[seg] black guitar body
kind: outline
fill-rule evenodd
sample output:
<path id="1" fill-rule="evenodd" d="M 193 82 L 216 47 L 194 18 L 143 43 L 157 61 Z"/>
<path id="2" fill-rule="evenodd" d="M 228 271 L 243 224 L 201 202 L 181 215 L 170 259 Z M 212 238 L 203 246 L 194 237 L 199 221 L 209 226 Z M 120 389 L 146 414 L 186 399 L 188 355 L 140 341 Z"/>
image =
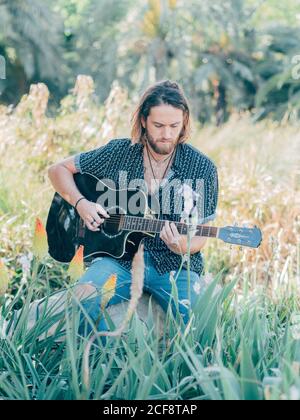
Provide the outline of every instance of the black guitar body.
<path id="1" fill-rule="evenodd" d="M 46 225 L 46 229 L 48 237 L 49 253 L 55 260 L 66 263 L 70 262 L 74 255 L 79 245 L 84 245 L 84 258 L 85 262 L 91 262 L 95 257 L 106 256 L 111 256 L 115 258 L 131 259 L 136 252 L 142 240 L 147 236 L 155 237 L 155 234 L 147 232 L 137 232 L 125 230 L 119 227 L 122 220 L 122 215 L 126 215 L 144 218 L 154 218 L 148 206 L 147 195 L 141 190 L 137 188 L 122 190 L 116 190 L 111 188 L 104 182 L 89 174 L 82 174 L 78 173 L 74 175 L 75 183 L 82 195 L 92 202 L 97 202 L 104 207 L 110 216 L 101 226 L 100 231 L 94 232 L 87 228 L 75 209 L 57 193 L 54 195 L 49 212 Z M 131 206 L 127 204 L 131 202 Z"/>

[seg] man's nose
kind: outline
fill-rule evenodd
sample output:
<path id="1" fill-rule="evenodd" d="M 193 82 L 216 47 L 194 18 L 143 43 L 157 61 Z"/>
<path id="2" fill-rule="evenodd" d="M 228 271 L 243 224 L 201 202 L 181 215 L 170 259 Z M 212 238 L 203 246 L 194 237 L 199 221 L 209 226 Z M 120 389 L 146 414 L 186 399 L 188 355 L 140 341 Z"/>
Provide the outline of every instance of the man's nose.
<path id="1" fill-rule="evenodd" d="M 171 128 L 169 127 L 165 127 L 163 133 L 164 138 L 166 139 L 170 139 L 172 137 L 171 134 Z"/>

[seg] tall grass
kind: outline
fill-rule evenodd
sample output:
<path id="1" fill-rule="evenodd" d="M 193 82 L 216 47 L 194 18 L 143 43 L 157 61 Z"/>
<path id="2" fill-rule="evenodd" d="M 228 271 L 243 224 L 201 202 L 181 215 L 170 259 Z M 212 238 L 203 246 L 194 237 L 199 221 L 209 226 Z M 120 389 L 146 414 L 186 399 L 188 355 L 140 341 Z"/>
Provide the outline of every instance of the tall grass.
<path id="1" fill-rule="evenodd" d="M 79 317 L 79 302 L 74 302 L 68 309 L 55 316 L 45 310 L 34 325 L 27 327 L 29 304 L 35 279 L 29 284 L 23 309 L 11 326 L 13 301 L 8 300 L 2 307 L 1 320 L 9 322 L 1 330 L 0 353 L 0 394 L 2 398 L 17 399 L 194 399 L 289 399 L 299 396 L 300 339 L 293 321 L 299 312 L 299 303 L 295 294 L 288 296 L 283 295 L 280 304 L 274 304 L 271 297 L 262 291 L 246 296 L 237 303 L 234 291 L 237 279 L 221 288 L 216 288 L 222 279 L 221 274 L 216 277 L 203 294 L 199 296 L 193 318 L 185 329 L 179 319 L 175 319 L 170 309 L 168 313 L 162 337 L 154 333 L 153 312 L 150 304 L 148 318 L 145 325 L 136 315 L 131 319 L 129 331 L 118 337 L 108 337 L 105 344 L 98 338 L 93 344 L 89 359 L 89 387 L 85 386 L 84 352 L 89 338 L 78 335 Z M 50 336 L 45 336 L 45 332 L 58 322 L 57 330 Z M 172 294 L 176 305 L 176 290 Z M 66 339 L 61 339 L 62 333 Z"/>
<path id="2" fill-rule="evenodd" d="M 253 126 L 249 116 L 235 116 L 221 128 L 195 126 L 192 143 L 216 162 L 219 170 L 220 193 L 217 218 L 213 224 L 220 226 L 246 223 L 259 225 L 263 234 L 263 241 L 259 249 L 240 248 L 211 239 L 204 251 L 207 288 L 199 297 L 191 322 L 184 328 L 179 316 L 168 313 L 162 338 L 157 334 L 151 304 L 146 325 L 134 313 L 128 331 L 116 337 L 108 337 L 105 345 L 98 336 L 91 347 L 88 362 L 88 372 L 83 362 L 85 350 L 91 337 L 82 337 L 77 332 L 83 305 L 73 296 L 66 310 L 53 314 L 46 305 L 37 322 L 30 323 L 30 303 L 37 299 L 49 298 L 53 292 L 69 286 L 67 268 L 48 257 L 39 262 L 32 255 L 32 234 L 34 221 L 37 216 L 45 220 L 53 192 L 46 175 L 46 166 L 71 154 L 95 147 L 114 137 L 130 136 L 128 112 L 132 105 L 124 92 L 116 84 L 107 103 L 99 109 L 90 98 L 93 87 L 92 80 L 80 78 L 72 94 L 65 98 L 56 117 L 48 118 L 45 113 L 48 96 L 47 90 L 41 86 L 22 101 L 16 110 L 0 107 L 0 257 L 7 267 L 11 281 L 6 294 L 0 298 L 0 398 L 15 399 L 256 399 L 300 399 L 300 323 L 299 300 L 300 268 L 300 154 L 299 127 L 265 121 Z M 176 283 L 173 283 L 173 300 L 177 300 Z M 106 314 L 113 330 L 118 328 Z M 51 326 L 54 333 L 46 335 Z"/>

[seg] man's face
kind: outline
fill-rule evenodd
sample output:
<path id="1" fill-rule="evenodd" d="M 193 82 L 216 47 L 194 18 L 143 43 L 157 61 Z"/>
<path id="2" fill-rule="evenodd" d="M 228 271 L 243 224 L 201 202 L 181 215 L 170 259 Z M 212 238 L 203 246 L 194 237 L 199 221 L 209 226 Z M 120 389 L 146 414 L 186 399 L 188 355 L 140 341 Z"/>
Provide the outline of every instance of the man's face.
<path id="1" fill-rule="evenodd" d="M 142 119 L 142 124 L 145 129 L 149 144 L 155 152 L 162 155 L 166 155 L 171 153 L 176 145 L 183 127 L 183 111 L 170 105 L 163 105 L 152 107 L 146 122 Z"/>

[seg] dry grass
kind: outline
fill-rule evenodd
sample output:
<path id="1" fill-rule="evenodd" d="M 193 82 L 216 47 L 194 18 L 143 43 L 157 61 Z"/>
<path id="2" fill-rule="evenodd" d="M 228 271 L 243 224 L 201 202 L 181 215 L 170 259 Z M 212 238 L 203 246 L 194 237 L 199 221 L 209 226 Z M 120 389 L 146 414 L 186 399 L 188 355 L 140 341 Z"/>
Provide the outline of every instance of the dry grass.
<path id="1" fill-rule="evenodd" d="M 0 258 L 9 269 L 9 275 L 13 280 L 9 291 L 0 299 L 0 399 L 161 399 L 299 399 L 299 287 L 300 279 L 300 160 L 299 126 L 288 126 L 267 121 L 254 125 L 248 116 L 234 116 L 221 128 L 195 128 L 192 143 L 214 160 L 218 167 L 220 189 L 217 218 L 213 224 L 220 226 L 245 223 L 258 225 L 263 231 L 263 242 L 258 249 L 231 247 L 219 240 L 210 240 L 204 250 L 207 271 L 217 275 L 195 307 L 194 320 L 183 335 L 172 316 L 165 326 L 164 347 L 159 355 L 157 336 L 151 333 L 147 334 L 137 317 L 132 316 L 133 325 L 126 338 L 112 337 L 107 350 L 94 343 L 90 359 L 86 338 L 79 339 L 77 332 L 78 313 L 72 311 L 61 326 L 66 326 L 66 338 L 59 348 L 53 345 L 61 336 L 61 330 L 56 331 L 50 340 L 35 340 L 61 320 L 46 314 L 27 332 L 31 300 L 49 295 L 53 288 L 61 289 L 67 273 L 49 258 L 31 263 L 32 237 L 36 216 L 45 221 L 53 193 L 47 174 L 47 167 L 52 163 L 82 150 L 92 149 L 115 137 L 128 137 L 130 132 L 129 111 L 134 106 L 127 100 L 127 93 L 115 86 L 106 104 L 99 109 L 92 101 L 93 83 L 91 79 L 80 77 L 72 94 L 63 100 L 60 111 L 52 118 L 46 115 L 48 91 L 44 85 L 33 86 L 29 96 L 24 98 L 17 109 L 0 108 Z M 133 272 L 135 291 L 128 315 L 132 315 L 141 292 L 143 264 L 137 260 Z M 12 320 L 13 309 L 21 309 L 21 316 L 11 338 L 7 339 L 5 325 Z M 227 286 L 218 288 L 221 268 L 225 268 Z"/>
<path id="2" fill-rule="evenodd" d="M 263 241 L 259 249 L 232 247 L 220 241 L 210 240 L 204 251 L 208 270 L 215 272 L 225 266 L 230 278 L 240 273 L 253 287 L 260 281 L 275 288 L 280 283 L 299 283 L 300 191 L 300 149 L 299 126 L 289 126 L 268 121 L 253 125 L 248 115 L 242 117 L 234 115 L 229 122 L 220 128 L 210 127 L 203 128 L 195 127 L 192 143 L 216 162 L 219 170 L 219 183 L 220 189 L 217 220 L 213 223 L 218 226 L 256 224 L 263 230 Z M 110 96 L 102 108 L 97 107 L 92 100 L 93 80 L 81 76 L 77 81 L 74 91 L 62 101 L 61 109 L 56 116 L 51 118 L 46 115 L 48 91 L 44 85 L 33 86 L 29 95 L 23 99 L 15 111 L 4 107 L 0 107 L 0 150 L 1 156 L 0 179 L 0 256 L 11 262 L 12 267 L 18 267 L 17 258 L 30 250 L 32 228 L 36 215 L 45 220 L 53 192 L 47 176 L 47 167 L 52 163 L 83 150 L 91 149 L 105 143 L 115 137 L 125 137 L 130 135 L 130 111 L 135 106 L 129 102 L 125 92 L 115 84 Z"/>
<path id="3" fill-rule="evenodd" d="M 209 257 L 221 262 L 225 257 L 234 274 L 248 275 L 253 286 L 258 281 L 266 282 L 275 288 L 281 283 L 300 281 L 299 276 L 300 214 L 300 139 L 298 126 L 290 126 L 266 121 L 253 125 L 248 117 L 232 116 L 231 120 L 223 127 L 219 129 L 209 127 L 201 131 L 199 138 L 193 143 L 214 159 L 218 165 L 220 190 L 217 224 L 221 226 L 236 224 L 257 225 L 262 229 L 263 239 L 261 246 L 256 250 L 234 247 L 230 253 L 227 244 L 213 244 L 208 250 Z M 287 263 L 286 275 L 282 276 L 282 271 Z"/>

